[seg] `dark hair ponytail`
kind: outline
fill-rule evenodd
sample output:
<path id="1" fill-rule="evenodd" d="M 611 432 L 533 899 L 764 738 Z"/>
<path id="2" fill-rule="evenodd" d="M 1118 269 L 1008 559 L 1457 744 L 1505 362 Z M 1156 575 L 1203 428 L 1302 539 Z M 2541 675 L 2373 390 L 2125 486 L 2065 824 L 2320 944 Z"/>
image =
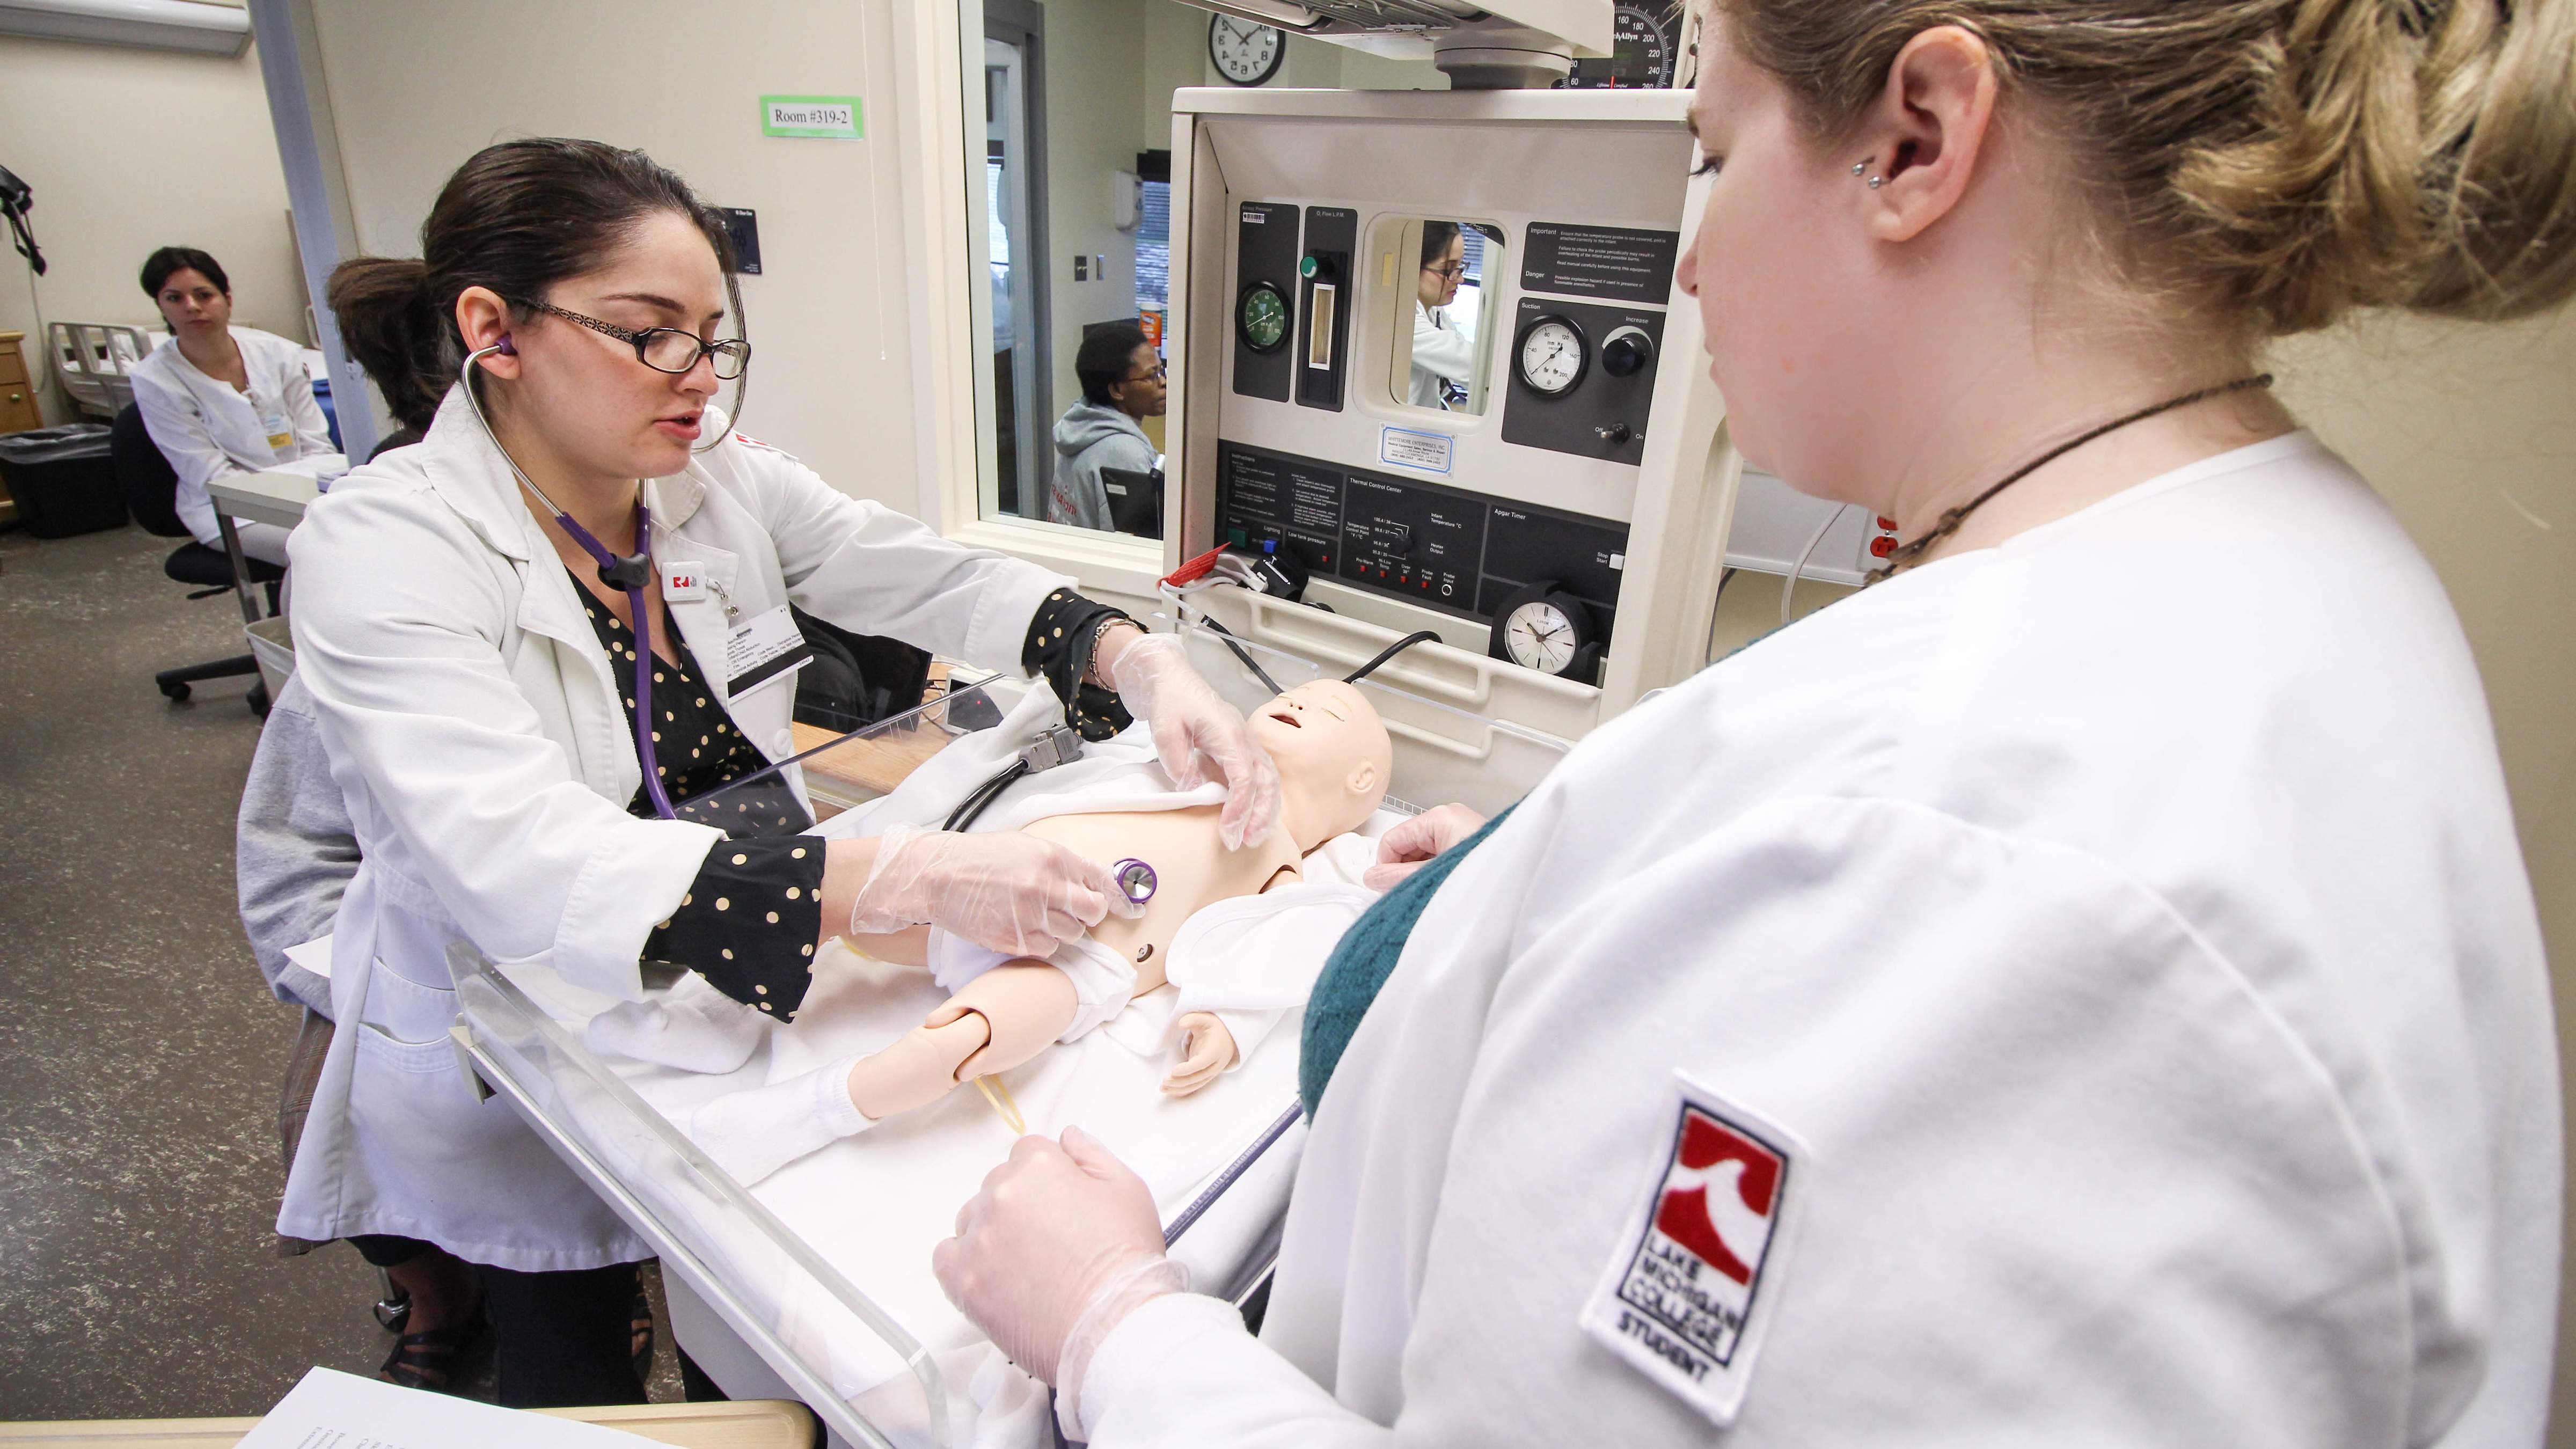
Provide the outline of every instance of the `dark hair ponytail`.
<path id="1" fill-rule="evenodd" d="M 597 269 L 619 247 L 636 224 L 657 213 L 677 213 L 700 228 L 724 269 L 738 326 L 742 316 L 730 242 L 722 221 L 679 177 L 642 152 L 582 139 L 537 138 L 497 143 L 475 154 L 448 179 L 421 230 L 422 259 L 354 258 L 335 268 L 326 294 L 347 350 L 377 384 L 398 420 L 424 432 L 463 363 L 464 351 L 454 320 L 455 301 L 468 287 L 483 286 L 503 297 L 521 321 L 555 282 Z M 734 412 L 739 415 L 742 385 L 737 382 Z"/>
<path id="2" fill-rule="evenodd" d="M 429 299 L 426 265 L 421 260 L 359 257 L 335 267 L 326 287 L 326 300 L 337 320 L 345 351 L 377 385 L 394 417 L 408 430 L 425 434 L 443 393 L 441 378 L 452 378 L 454 368 L 441 365 L 454 350 L 446 343 L 453 324 L 444 324 Z"/>

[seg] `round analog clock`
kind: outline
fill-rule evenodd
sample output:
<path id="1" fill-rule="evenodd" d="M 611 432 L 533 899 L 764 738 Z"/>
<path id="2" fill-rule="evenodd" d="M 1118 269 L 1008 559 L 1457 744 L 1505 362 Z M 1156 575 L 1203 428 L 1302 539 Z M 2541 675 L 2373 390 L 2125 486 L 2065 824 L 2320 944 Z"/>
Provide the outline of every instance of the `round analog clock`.
<path id="1" fill-rule="evenodd" d="M 1257 87 L 1277 75 L 1286 57 L 1286 35 L 1280 29 L 1219 14 L 1211 18 L 1208 39 L 1209 56 L 1220 74 L 1232 84 Z"/>
<path id="2" fill-rule="evenodd" d="M 1527 586 L 1506 597 L 1494 613 L 1489 652 L 1493 656 L 1541 673 L 1588 681 L 1599 655 L 1591 610 L 1551 580 Z"/>
<path id="3" fill-rule="evenodd" d="M 1589 363 L 1589 346 L 1581 331 L 1570 319 L 1549 314 L 1532 320 L 1521 332 L 1516 349 L 1516 363 L 1519 380 L 1544 397 L 1560 397 L 1570 392 L 1583 378 Z"/>
<path id="4" fill-rule="evenodd" d="M 1238 300 L 1237 315 L 1238 334 L 1244 344 L 1256 353 L 1266 354 L 1274 351 L 1285 342 L 1289 326 L 1289 306 L 1280 289 L 1268 282 L 1254 282 L 1244 288 Z"/>

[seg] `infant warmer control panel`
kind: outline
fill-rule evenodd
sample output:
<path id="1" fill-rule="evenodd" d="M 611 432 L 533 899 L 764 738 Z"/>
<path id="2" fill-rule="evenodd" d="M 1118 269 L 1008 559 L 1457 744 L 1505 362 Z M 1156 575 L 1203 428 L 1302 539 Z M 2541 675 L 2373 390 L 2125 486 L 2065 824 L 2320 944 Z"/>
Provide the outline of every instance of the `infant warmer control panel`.
<path id="1" fill-rule="evenodd" d="M 1174 229 L 1187 217 L 1188 246 L 1175 245 L 1179 517 L 1166 534 L 1173 563 L 1223 544 L 1293 559 L 1300 602 L 1385 631 L 1430 630 L 1456 649 L 1597 689 L 1642 692 L 1698 665 L 1734 476 L 1691 305 L 1673 290 L 1696 159 L 1680 92 L 1187 92 L 1176 94 Z M 1696 623 L 1648 627 L 1660 611 L 1697 614 Z"/>

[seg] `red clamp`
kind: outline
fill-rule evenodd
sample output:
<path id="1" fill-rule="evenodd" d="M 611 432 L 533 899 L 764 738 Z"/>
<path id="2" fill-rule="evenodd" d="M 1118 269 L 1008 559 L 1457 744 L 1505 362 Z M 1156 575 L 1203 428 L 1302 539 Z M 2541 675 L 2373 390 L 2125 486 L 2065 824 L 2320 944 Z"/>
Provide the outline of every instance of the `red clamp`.
<path id="1" fill-rule="evenodd" d="M 1162 579 L 1162 584 L 1177 587 L 1194 582 L 1208 574 L 1226 550 L 1221 546 L 1210 550 L 1188 561 Z"/>

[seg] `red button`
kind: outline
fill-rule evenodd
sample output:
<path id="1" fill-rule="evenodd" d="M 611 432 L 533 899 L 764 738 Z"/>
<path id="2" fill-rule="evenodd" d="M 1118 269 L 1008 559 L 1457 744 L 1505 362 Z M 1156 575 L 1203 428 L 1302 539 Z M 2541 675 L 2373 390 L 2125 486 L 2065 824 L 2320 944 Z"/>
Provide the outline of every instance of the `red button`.
<path id="1" fill-rule="evenodd" d="M 1897 521 L 1889 517 L 1881 516 L 1876 519 L 1877 525 L 1880 529 L 1893 532 L 1898 529 Z"/>
<path id="2" fill-rule="evenodd" d="M 1872 539 L 1870 550 L 1873 556 L 1883 559 L 1891 556 L 1897 545 L 1896 539 L 1886 535 L 1881 535 Z"/>

